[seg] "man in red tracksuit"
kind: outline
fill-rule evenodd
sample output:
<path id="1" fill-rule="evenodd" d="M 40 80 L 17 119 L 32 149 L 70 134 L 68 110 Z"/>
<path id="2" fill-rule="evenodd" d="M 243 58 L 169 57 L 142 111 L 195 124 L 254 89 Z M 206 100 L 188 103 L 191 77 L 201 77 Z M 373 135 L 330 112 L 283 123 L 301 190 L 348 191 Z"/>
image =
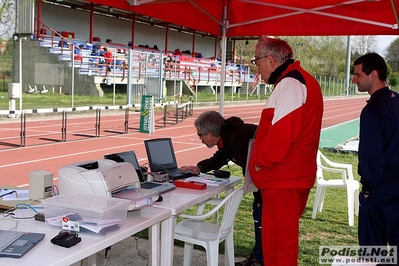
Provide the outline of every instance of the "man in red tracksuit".
<path id="1" fill-rule="evenodd" d="M 283 40 L 262 36 L 256 45 L 255 59 L 251 62 L 257 65 L 261 78 L 269 84 L 274 84 L 274 88 L 262 112 L 251 158 L 248 166 L 254 183 L 260 191 L 263 200 L 262 219 L 262 240 L 264 261 L 265 265 L 293 266 L 298 264 L 298 250 L 299 220 L 305 208 L 309 193 L 315 182 L 316 170 L 316 158 L 319 142 L 323 110 L 323 101 L 320 87 L 317 81 L 307 72 L 301 68 L 299 61 L 294 61 L 292 48 Z"/>

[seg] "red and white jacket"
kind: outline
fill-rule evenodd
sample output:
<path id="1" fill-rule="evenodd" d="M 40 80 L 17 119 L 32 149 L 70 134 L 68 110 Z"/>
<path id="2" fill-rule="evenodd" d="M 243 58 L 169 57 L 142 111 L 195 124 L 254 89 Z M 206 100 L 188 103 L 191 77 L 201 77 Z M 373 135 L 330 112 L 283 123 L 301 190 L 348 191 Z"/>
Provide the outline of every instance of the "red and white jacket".
<path id="1" fill-rule="evenodd" d="M 295 61 L 286 68 L 276 82 L 274 89 L 266 103 L 261 115 L 260 121 L 249 166 L 251 175 L 254 183 L 258 189 L 273 188 L 310 188 L 314 185 L 316 173 L 316 158 L 319 142 L 323 110 L 323 102 L 321 88 L 315 78 L 301 68 L 299 61 Z M 261 169 L 256 171 L 255 166 Z"/>

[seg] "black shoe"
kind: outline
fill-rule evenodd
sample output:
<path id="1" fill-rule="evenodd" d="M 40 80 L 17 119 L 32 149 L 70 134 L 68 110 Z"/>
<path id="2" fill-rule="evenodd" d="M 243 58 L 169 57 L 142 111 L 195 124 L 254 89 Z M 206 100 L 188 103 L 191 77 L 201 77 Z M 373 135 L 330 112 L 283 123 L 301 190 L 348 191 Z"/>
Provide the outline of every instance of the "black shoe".
<path id="1" fill-rule="evenodd" d="M 262 264 L 255 259 L 254 254 L 251 254 L 251 256 L 245 260 L 241 262 L 237 262 L 236 261 L 235 266 L 263 266 Z"/>

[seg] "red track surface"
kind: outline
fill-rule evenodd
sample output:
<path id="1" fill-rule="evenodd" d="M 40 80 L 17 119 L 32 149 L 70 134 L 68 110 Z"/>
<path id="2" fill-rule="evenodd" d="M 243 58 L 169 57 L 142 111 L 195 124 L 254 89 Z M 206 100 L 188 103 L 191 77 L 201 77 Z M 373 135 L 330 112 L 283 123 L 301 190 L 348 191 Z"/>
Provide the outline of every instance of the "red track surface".
<path id="1" fill-rule="evenodd" d="M 68 117 L 66 142 L 42 140 L 43 137 L 59 140 L 61 139 L 61 120 L 59 116 L 55 117 L 27 118 L 26 127 L 26 147 L 7 146 L 3 144 L 19 144 L 20 124 L 19 118 L 12 121 L 0 121 L 0 156 L 1 160 L 0 171 L 1 178 L 0 185 L 19 186 L 27 186 L 29 182 L 29 172 L 36 170 L 44 170 L 53 173 L 54 177 L 58 177 L 58 169 L 64 165 L 86 160 L 93 160 L 102 159 L 104 154 L 130 150 L 135 150 L 140 164 L 145 164 L 147 160 L 143 140 L 162 137 L 172 137 L 177 160 L 180 165 L 196 164 L 196 162 L 210 156 L 215 152 L 216 148 L 209 149 L 200 142 L 193 125 L 195 118 L 205 110 L 219 110 L 218 106 L 213 107 L 195 108 L 193 116 L 176 125 L 168 125 L 164 128 L 157 128 L 153 134 L 147 134 L 138 132 L 139 113 L 131 113 L 129 117 L 129 126 L 137 129 L 129 129 L 129 134 L 117 134 L 104 131 L 107 129 L 123 131 L 124 112 L 108 114 L 102 111 L 100 137 L 80 137 L 73 135 L 79 133 L 95 135 L 95 114 L 89 114 L 78 116 Z M 359 118 L 360 112 L 369 97 L 355 97 L 357 98 L 333 99 L 325 100 L 323 120 L 323 128 Z M 255 104 L 251 105 L 224 105 L 224 117 L 236 116 L 240 117 L 247 123 L 258 123 L 263 104 Z"/>

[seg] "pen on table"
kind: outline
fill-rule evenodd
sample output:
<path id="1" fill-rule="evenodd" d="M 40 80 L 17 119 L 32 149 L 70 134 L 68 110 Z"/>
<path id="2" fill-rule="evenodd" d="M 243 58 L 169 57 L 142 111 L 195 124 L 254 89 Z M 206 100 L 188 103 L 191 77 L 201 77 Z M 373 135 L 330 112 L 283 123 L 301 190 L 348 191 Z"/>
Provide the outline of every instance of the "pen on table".
<path id="1" fill-rule="evenodd" d="M 0 197 L 3 197 L 10 194 L 15 193 L 16 193 L 17 197 L 18 197 L 17 193 L 14 189 L 13 191 L 11 191 L 1 195 Z"/>
<path id="2" fill-rule="evenodd" d="M 204 178 L 204 180 L 206 180 L 216 182 L 224 182 L 222 180 L 209 178 Z"/>

